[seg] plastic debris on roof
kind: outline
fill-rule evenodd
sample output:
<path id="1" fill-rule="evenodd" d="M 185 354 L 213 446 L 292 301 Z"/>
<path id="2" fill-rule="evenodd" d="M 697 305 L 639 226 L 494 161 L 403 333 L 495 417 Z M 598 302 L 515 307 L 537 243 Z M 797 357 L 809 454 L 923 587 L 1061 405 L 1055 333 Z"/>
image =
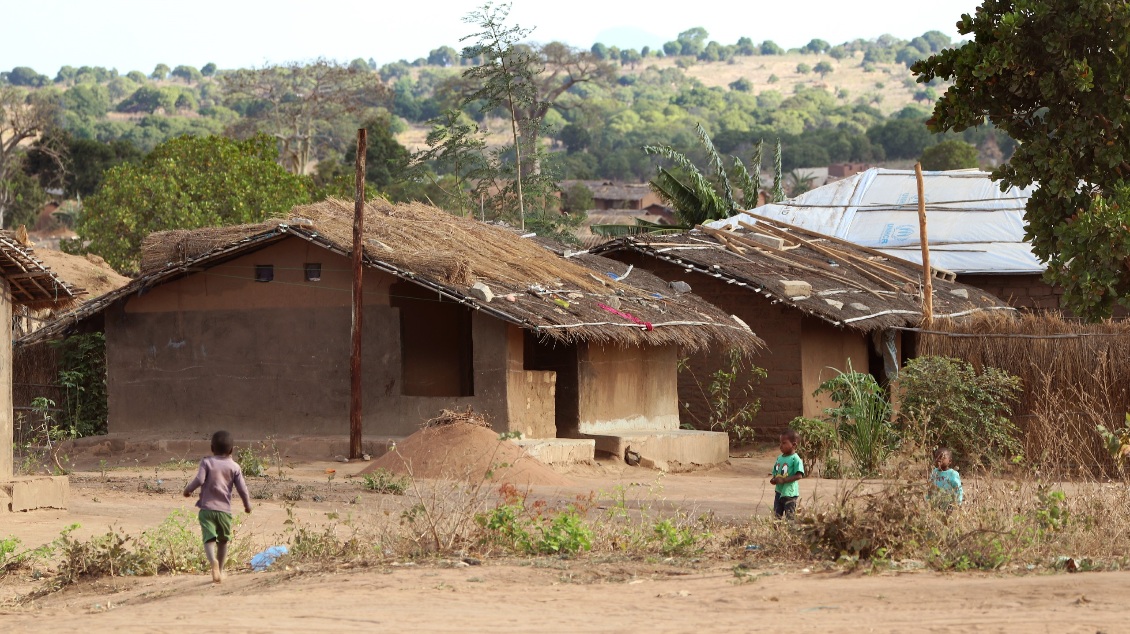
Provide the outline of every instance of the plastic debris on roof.
<path id="1" fill-rule="evenodd" d="M 983 172 L 975 169 L 924 173 L 928 235 L 932 265 L 958 273 L 1016 274 L 1041 273 L 1047 268 L 1036 258 L 1025 238 L 1024 208 L 1033 188 L 1011 188 L 1005 192 Z M 921 263 L 917 186 L 914 171 L 873 168 L 841 180 L 818 188 L 781 203 L 764 205 L 756 210 L 760 215 L 866 246 L 909 261 Z M 716 228 L 735 227 L 738 220 L 756 224 L 751 218 L 744 214 L 710 224 Z"/>

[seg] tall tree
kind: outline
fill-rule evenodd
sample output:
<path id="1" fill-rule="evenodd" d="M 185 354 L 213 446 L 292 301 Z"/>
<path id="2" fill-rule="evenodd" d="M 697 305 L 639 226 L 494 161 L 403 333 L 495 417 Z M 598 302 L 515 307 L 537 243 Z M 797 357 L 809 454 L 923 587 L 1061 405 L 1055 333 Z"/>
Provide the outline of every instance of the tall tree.
<path id="1" fill-rule="evenodd" d="M 1130 76 L 1125 70 L 1130 62 L 1130 3 L 1105 0 L 985 0 L 975 13 L 962 15 L 957 31 L 973 39 L 913 64 L 912 69 L 923 84 L 937 78 L 954 81 L 937 102 L 929 126 L 934 132 L 961 131 L 988 121 L 1020 143 L 1010 161 L 992 171 L 1002 188 L 1039 184 L 1027 203 L 1025 216 L 1034 253 L 1048 265 L 1045 280 L 1063 287 L 1066 307 L 1085 318 L 1096 319 L 1110 315 L 1116 302 L 1130 307 L 1130 120 L 1127 116 Z"/>
<path id="2" fill-rule="evenodd" d="M 0 227 L 4 227 L 6 218 L 14 202 L 13 182 L 23 160 L 24 143 L 59 125 L 61 113 L 58 96 L 52 88 L 30 92 L 23 88 L 15 86 L 0 86 Z M 54 147 L 45 147 L 44 152 L 50 152 L 54 159 L 61 162 L 64 155 L 62 150 Z"/>
<path id="3" fill-rule="evenodd" d="M 309 164 L 316 154 L 319 142 L 325 142 L 335 123 L 345 117 L 385 103 L 389 94 L 378 74 L 319 58 L 308 64 L 294 62 L 282 65 L 272 65 L 257 69 L 243 69 L 221 75 L 220 81 L 229 104 L 246 98 L 255 104 L 231 131 L 238 137 L 245 138 L 261 132 L 274 137 L 279 145 L 279 156 L 283 165 L 293 174 L 307 175 Z"/>
<path id="4" fill-rule="evenodd" d="M 151 232 L 170 229 L 189 229 L 257 222 L 309 200 L 309 179 L 290 174 L 275 161 L 277 151 L 272 137 L 259 135 L 243 142 L 219 136 L 196 137 L 182 136 L 159 145 L 139 163 L 124 163 L 108 170 L 98 192 L 87 200 L 84 212 L 76 226 L 80 244 L 86 244 L 83 250 L 100 255 L 117 270 L 127 272 L 137 270 L 142 240 Z"/>
<path id="5" fill-rule="evenodd" d="M 464 72 L 463 77 L 472 80 L 478 87 L 464 100 L 464 105 L 480 101 L 483 113 L 505 106 L 509 114 L 515 158 L 515 181 L 521 229 L 525 230 L 525 207 L 522 183 L 522 149 L 519 137 L 521 128 L 529 129 L 540 126 L 540 120 L 534 121 L 527 117 L 519 117 L 519 108 L 537 108 L 537 95 L 533 87 L 533 54 L 527 49 L 519 49 L 518 44 L 533 30 L 506 24 L 511 4 L 495 6 L 490 2 L 463 17 L 463 22 L 477 25 L 481 31 L 461 38 L 460 42 L 475 38 L 477 42 L 465 48 L 462 54 L 463 58 L 480 58 L 482 63 Z"/>

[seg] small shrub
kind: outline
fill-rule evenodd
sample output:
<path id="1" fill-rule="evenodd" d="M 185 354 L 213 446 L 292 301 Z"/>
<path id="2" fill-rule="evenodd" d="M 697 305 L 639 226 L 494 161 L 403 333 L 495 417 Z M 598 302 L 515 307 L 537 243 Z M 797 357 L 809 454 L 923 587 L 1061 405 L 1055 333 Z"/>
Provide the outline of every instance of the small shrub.
<path id="1" fill-rule="evenodd" d="M 653 529 L 655 538 L 658 542 L 662 553 L 669 556 L 683 553 L 693 548 L 698 541 L 698 537 L 691 527 L 678 528 L 671 519 L 664 519 L 655 523 Z"/>
<path id="2" fill-rule="evenodd" d="M 822 464 L 827 465 L 838 444 L 838 437 L 835 427 L 826 421 L 802 417 L 797 417 L 790 422 L 789 427 L 797 432 L 800 436 L 800 454 L 813 472 L 816 466 Z"/>
<path id="3" fill-rule="evenodd" d="M 368 490 L 377 493 L 382 493 L 396 495 L 404 495 L 409 485 L 409 480 L 408 476 L 398 476 L 383 468 L 378 468 L 371 474 L 361 474 L 363 481 L 362 487 Z"/>
<path id="4" fill-rule="evenodd" d="M 752 443 L 756 434 L 750 424 L 761 408 L 760 400 L 753 397 L 753 386 L 768 375 L 764 369 L 746 362 L 738 350 L 730 350 L 726 366 L 713 372 L 709 386 L 704 386 L 690 368 L 687 359 L 680 359 L 677 370 L 690 372 L 709 408 L 709 417 L 705 422 L 692 414 L 689 403 L 684 404 L 685 410 L 698 426 L 711 430 L 727 432 L 732 445 Z"/>
<path id="5" fill-rule="evenodd" d="M 529 547 L 529 552 L 537 554 L 571 554 L 591 549 L 592 545 L 592 532 L 584 523 L 581 516 L 571 504 L 566 510 L 558 513 L 548 521 L 538 522 L 538 534 Z"/>
<path id="6" fill-rule="evenodd" d="M 504 484 L 505 500 L 493 509 L 476 517 L 476 521 L 486 532 L 480 539 L 480 544 L 496 544 L 512 550 L 529 554 L 554 554 L 567 555 L 591 549 L 593 536 L 591 529 L 585 525 L 582 512 L 573 504 L 558 512 L 545 511 L 541 502 L 535 503 L 531 508 L 526 506 L 526 496 L 511 489 L 506 489 Z"/>
<path id="7" fill-rule="evenodd" d="M 843 478 L 846 472 L 842 462 L 836 456 L 831 456 L 825 462 L 821 470 L 821 477 L 829 479 L 839 479 Z"/>
<path id="8" fill-rule="evenodd" d="M 944 445 L 953 449 L 958 463 L 966 465 L 992 464 L 1020 451 L 1016 427 L 1010 422 L 1011 406 L 1020 393 L 1020 379 L 988 366 L 979 374 L 969 362 L 960 359 L 936 356 L 923 356 L 910 361 L 900 373 L 899 387 L 902 392 L 901 405 L 898 423 L 902 434 L 919 442 L 926 449 Z"/>
<path id="9" fill-rule="evenodd" d="M 268 462 L 265 458 L 259 456 L 252 446 L 244 448 L 237 447 L 235 451 L 234 459 L 240 466 L 245 477 L 266 477 Z"/>

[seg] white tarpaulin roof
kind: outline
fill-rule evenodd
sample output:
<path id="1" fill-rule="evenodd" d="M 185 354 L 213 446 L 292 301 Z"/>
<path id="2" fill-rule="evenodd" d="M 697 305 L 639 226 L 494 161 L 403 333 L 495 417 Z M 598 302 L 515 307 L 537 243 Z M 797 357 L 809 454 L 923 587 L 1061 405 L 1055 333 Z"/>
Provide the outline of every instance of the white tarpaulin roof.
<path id="1" fill-rule="evenodd" d="M 941 172 L 924 172 L 928 235 L 930 247 L 931 265 L 959 273 L 993 273 L 997 274 L 1042 273 L 1046 267 L 1032 254 L 1030 244 L 1025 241 L 1024 207 L 1032 190 L 1013 187 L 1003 194 L 987 173 L 975 169 Z M 756 208 L 756 214 L 881 250 L 889 255 L 921 263 L 917 187 L 914 171 L 873 168 L 842 180 L 820 187 L 789 200 Z M 754 225 L 756 221 L 743 214 L 710 224 L 716 228 L 733 226 L 739 219 Z"/>

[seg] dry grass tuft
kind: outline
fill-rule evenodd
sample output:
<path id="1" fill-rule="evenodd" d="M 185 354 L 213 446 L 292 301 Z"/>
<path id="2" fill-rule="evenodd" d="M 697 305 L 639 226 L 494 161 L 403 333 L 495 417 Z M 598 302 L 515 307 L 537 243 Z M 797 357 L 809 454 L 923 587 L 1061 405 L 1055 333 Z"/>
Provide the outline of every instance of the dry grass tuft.
<path id="1" fill-rule="evenodd" d="M 468 406 L 465 412 L 458 412 L 444 408 L 438 416 L 424 421 L 420 427 L 427 428 L 458 423 L 465 423 L 490 429 L 492 425 L 484 415 L 477 414 L 473 412 L 471 406 Z"/>

